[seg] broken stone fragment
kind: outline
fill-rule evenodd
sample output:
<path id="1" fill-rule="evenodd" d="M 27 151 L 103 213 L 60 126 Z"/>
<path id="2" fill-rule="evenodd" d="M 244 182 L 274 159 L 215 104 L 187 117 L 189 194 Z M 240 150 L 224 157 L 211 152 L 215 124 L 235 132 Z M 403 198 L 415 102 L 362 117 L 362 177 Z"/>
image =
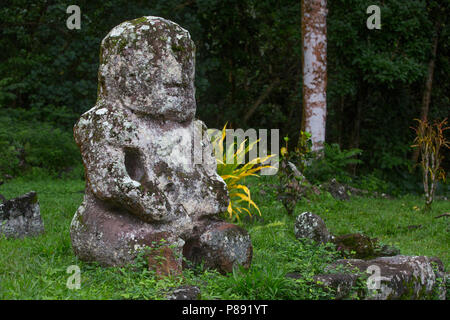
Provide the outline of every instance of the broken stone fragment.
<path id="1" fill-rule="evenodd" d="M 166 297 L 167 300 L 200 300 L 201 296 L 201 293 L 199 288 L 195 286 L 189 285 L 184 285 L 171 289 Z"/>
<path id="2" fill-rule="evenodd" d="M 0 235 L 4 235 L 8 238 L 21 238 L 29 236 L 35 236 L 44 232 L 44 226 L 41 217 L 39 204 L 36 192 L 32 191 L 28 193 L 16 198 L 7 201 L 0 205 Z"/>
<path id="3" fill-rule="evenodd" d="M 337 236 L 331 241 L 335 244 L 337 250 L 341 252 L 344 256 L 348 258 L 365 259 L 371 259 L 376 257 L 387 256 L 394 256 L 400 254 L 400 250 L 394 246 L 386 245 L 381 246 L 377 238 L 371 238 L 365 235 L 358 233 L 353 234 L 349 234 Z"/>
<path id="4" fill-rule="evenodd" d="M 235 261 L 249 266 L 251 257 L 251 243 L 245 230 L 232 233 L 213 231 L 216 225 L 216 218 L 226 211 L 229 201 L 227 186 L 216 170 L 216 160 L 204 124 L 194 118 L 196 108 L 194 83 L 195 47 L 188 31 L 171 21 L 157 17 L 148 16 L 122 23 L 111 30 L 101 43 L 98 99 L 94 107 L 82 115 L 74 128 L 74 138 L 80 149 L 86 173 L 86 188 L 83 202 L 75 214 L 71 224 L 71 236 L 74 252 L 81 260 L 97 262 L 104 266 L 121 266 L 133 262 L 139 253 L 151 248 L 148 258 L 149 267 L 162 274 L 178 274 L 182 267 L 182 255 L 185 244 L 200 235 L 193 229 L 199 226 L 211 237 L 211 243 L 206 239 L 201 241 L 206 253 L 216 249 L 218 253 L 205 256 L 209 264 L 227 270 Z M 218 264 L 218 255 L 222 260 Z"/>
<path id="5" fill-rule="evenodd" d="M 323 184 L 323 186 L 335 199 L 340 200 L 349 200 L 350 198 L 349 193 L 345 185 L 338 182 L 337 181 L 336 179 L 332 179 L 327 183 Z"/>
<path id="6" fill-rule="evenodd" d="M 334 238 L 328 230 L 323 220 L 319 216 L 314 214 L 310 212 L 304 212 L 297 217 L 295 222 L 294 229 L 295 235 L 297 239 L 310 239 L 315 241 L 319 243 L 326 243 L 332 240 Z"/>
<path id="7" fill-rule="evenodd" d="M 358 290 L 359 297 L 369 300 L 425 299 L 438 299 L 445 300 L 446 295 L 445 280 L 445 272 L 443 264 L 439 259 L 433 257 L 419 256 L 409 256 L 400 255 L 391 257 L 380 257 L 372 260 L 348 259 L 339 260 L 328 266 L 326 270 L 329 274 L 316 275 L 314 278 L 322 286 L 334 289 L 337 299 L 347 298 L 356 283 L 358 278 L 366 284 L 368 279 L 370 283 L 365 291 Z"/>
<path id="8" fill-rule="evenodd" d="M 336 246 L 336 249 L 344 254 L 348 257 L 363 259 L 372 258 L 376 255 L 376 251 L 375 251 L 377 240 L 361 234 L 358 233 L 354 234 L 349 234 L 338 236 L 336 236 L 333 242 Z"/>
<path id="9" fill-rule="evenodd" d="M 203 263 L 204 268 L 215 268 L 223 273 L 232 272 L 234 266 L 240 265 L 246 268 L 250 268 L 250 263 L 252 258 L 253 250 L 250 237 L 244 229 L 235 225 L 218 220 L 212 221 L 202 221 L 195 227 L 189 240 L 184 247 L 183 254 L 186 259 L 185 266 L 191 266 Z"/>

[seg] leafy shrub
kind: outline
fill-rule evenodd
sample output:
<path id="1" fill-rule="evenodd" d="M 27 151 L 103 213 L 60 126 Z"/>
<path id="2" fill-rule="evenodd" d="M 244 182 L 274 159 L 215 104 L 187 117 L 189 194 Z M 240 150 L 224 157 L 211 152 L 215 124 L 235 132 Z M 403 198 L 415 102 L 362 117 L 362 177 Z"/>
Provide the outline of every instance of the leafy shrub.
<path id="1" fill-rule="evenodd" d="M 325 182 L 335 177 L 339 182 L 348 183 L 352 181 L 352 177 L 347 168 L 351 165 L 361 164 L 363 162 L 355 157 L 361 154 L 363 150 L 355 148 L 348 150 L 341 150 L 339 144 L 325 144 L 324 149 L 324 156 L 311 161 L 310 165 L 306 166 L 304 174 L 310 182 Z"/>
<path id="2" fill-rule="evenodd" d="M 288 136 L 284 137 L 285 146 L 281 148 L 280 152 L 282 157 L 281 158 L 281 162 L 285 161 L 285 162 L 289 161 L 295 164 L 298 169 L 302 172 L 304 171 L 307 164 L 313 157 L 313 154 L 311 150 L 312 145 L 311 134 L 307 132 L 301 131 L 300 132 L 299 138 L 296 146 L 289 151 L 288 144 L 289 140 Z"/>
<path id="3" fill-rule="evenodd" d="M 375 170 L 375 171 L 369 174 L 359 177 L 357 184 L 357 187 L 361 189 L 366 190 L 370 192 L 391 193 L 392 187 L 390 183 L 385 181 L 378 176 L 379 172 L 379 171 Z"/>
<path id="4" fill-rule="evenodd" d="M 8 174 L 14 176 L 29 174 L 33 172 L 44 171 L 50 174 L 60 174 L 72 168 L 80 165 L 80 154 L 70 131 L 66 132 L 59 128 L 55 128 L 48 124 L 43 122 L 33 121 L 24 121 L 2 115 L 0 117 L 0 147 L 2 151 L 2 156 L 0 159 L 0 175 Z"/>
<path id="5" fill-rule="evenodd" d="M 244 164 L 246 156 L 253 148 L 259 140 L 249 143 L 246 139 L 240 144 L 236 151 L 237 142 L 230 143 L 229 150 L 225 150 L 224 143 L 226 136 L 226 124 L 222 130 L 222 134 L 216 137 L 212 136 L 212 143 L 215 151 L 217 164 L 217 172 L 225 180 L 229 192 L 230 202 L 227 210 L 230 220 L 234 217 L 239 220 L 239 214 L 246 213 L 251 216 L 251 207 L 257 210 L 258 214 L 261 215 L 260 211 L 258 207 L 251 198 L 251 193 L 249 188 L 241 183 L 244 178 L 250 176 L 260 176 L 256 173 L 264 168 L 272 167 L 267 165 L 260 165 L 273 156 L 272 154 L 263 158 L 257 157 Z M 232 161 L 227 160 L 227 155 L 232 155 Z M 248 207 L 243 207 L 242 203 L 246 203 Z"/>
<path id="6" fill-rule="evenodd" d="M 277 188 L 278 198 L 282 201 L 283 205 L 290 216 L 293 212 L 297 203 L 306 192 L 311 187 L 302 174 L 313 156 L 311 149 L 312 143 L 310 134 L 301 130 L 299 138 L 296 146 L 294 146 L 291 151 L 288 146 L 289 138 L 284 136 L 285 146 L 281 148 L 280 153 L 281 155 L 280 160 L 279 173 L 278 171 L 279 184 Z M 293 163 L 300 172 L 301 173 L 296 173 L 291 167 Z"/>

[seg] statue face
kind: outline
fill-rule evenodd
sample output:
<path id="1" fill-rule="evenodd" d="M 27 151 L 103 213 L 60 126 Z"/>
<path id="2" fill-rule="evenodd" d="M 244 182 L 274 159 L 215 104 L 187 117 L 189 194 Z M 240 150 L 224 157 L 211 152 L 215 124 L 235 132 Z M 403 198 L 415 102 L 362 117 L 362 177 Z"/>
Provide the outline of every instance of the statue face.
<path id="1" fill-rule="evenodd" d="M 149 17 L 144 17 L 120 25 L 113 29 L 102 42 L 102 49 L 99 76 L 99 96 L 110 102 L 132 110 L 138 113 L 152 116 L 156 118 L 183 121 L 192 119 L 195 114 L 195 89 L 194 84 L 195 62 L 195 47 L 188 32 L 172 22 L 161 18 Z"/>

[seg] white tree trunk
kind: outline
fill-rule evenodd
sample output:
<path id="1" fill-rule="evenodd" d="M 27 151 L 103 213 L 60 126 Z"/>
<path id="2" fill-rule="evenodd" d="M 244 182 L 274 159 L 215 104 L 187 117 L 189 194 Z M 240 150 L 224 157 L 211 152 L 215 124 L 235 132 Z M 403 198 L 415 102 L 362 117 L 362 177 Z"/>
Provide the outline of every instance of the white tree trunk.
<path id="1" fill-rule="evenodd" d="M 326 19 L 327 13 L 326 0 L 302 0 L 302 32 L 303 54 L 302 60 L 303 68 L 303 130 L 312 134 L 312 151 L 318 151 L 322 150 L 325 139 L 326 117 L 326 97 L 327 75 L 327 50 Z"/>

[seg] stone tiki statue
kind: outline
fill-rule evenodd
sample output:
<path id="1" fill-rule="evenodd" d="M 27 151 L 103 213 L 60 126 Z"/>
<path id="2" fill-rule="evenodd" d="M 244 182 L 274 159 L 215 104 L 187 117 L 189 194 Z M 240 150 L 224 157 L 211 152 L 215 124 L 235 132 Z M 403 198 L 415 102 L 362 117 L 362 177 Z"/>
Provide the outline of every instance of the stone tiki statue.
<path id="1" fill-rule="evenodd" d="M 194 79 L 194 60 L 195 48 L 188 32 L 175 23 L 159 17 L 143 17 L 117 25 L 102 41 L 98 77 L 98 97 L 96 105 L 82 116 L 74 128 L 74 135 L 81 152 L 85 168 L 86 186 L 84 200 L 72 220 L 70 231 L 74 252 L 82 260 L 90 262 L 95 261 L 104 266 L 120 266 L 133 262 L 140 250 L 145 247 L 159 247 L 147 254 L 149 266 L 161 274 L 178 274 L 182 267 L 182 255 L 194 263 L 203 261 L 206 267 L 216 268 L 222 272 L 230 272 L 235 262 L 249 268 L 252 255 L 252 248 L 249 236 L 244 229 L 222 221 L 217 217 L 226 210 L 229 200 L 226 184 L 216 172 L 216 163 L 210 141 L 204 132 L 206 128 L 202 122 L 194 119 L 196 109 Z M 194 148 L 195 137 L 200 137 L 199 148 Z M 163 255 L 163 263 L 158 263 L 156 255 Z M 200 164 L 193 160 L 193 155 L 202 159 Z"/>

